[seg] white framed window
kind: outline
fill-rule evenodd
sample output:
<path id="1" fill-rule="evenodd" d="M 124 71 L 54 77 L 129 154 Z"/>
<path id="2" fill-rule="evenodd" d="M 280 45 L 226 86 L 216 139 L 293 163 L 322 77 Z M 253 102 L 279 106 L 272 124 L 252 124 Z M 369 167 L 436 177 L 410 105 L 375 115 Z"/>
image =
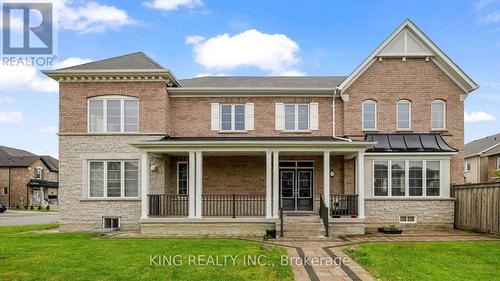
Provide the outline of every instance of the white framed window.
<path id="1" fill-rule="evenodd" d="M 220 125 L 221 131 L 245 131 L 245 104 L 221 104 L 220 107 L 221 116 L 220 117 L 221 123 Z"/>
<path id="2" fill-rule="evenodd" d="M 309 104 L 284 104 L 284 131 L 309 131 Z"/>
<path id="3" fill-rule="evenodd" d="M 120 227 L 120 218 L 116 217 L 103 217 L 103 228 L 106 229 L 116 229 Z"/>
<path id="4" fill-rule="evenodd" d="M 470 162 L 466 161 L 464 161 L 464 172 L 469 172 L 471 170 L 471 166 Z M 500 158 L 498 158 L 497 160 L 497 164 L 498 166 L 498 161 Z"/>
<path id="5" fill-rule="evenodd" d="M 35 179 L 43 179 L 43 169 L 38 167 L 36 168 L 35 169 L 35 174 L 34 172 Z"/>
<path id="6" fill-rule="evenodd" d="M 183 195 L 187 195 L 188 193 L 188 163 L 186 162 L 178 162 L 177 165 L 177 190 L 178 194 Z"/>
<path id="7" fill-rule="evenodd" d="M 103 133 L 138 132 L 139 126 L 139 103 L 137 98 L 121 96 L 101 96 L 88 99 L 88 132 Z"/>
<path id="8" fill-rule="evenodd" d="M 377 102 L 373 100 L 364 100 L 362 104 L 362 130 L 377 130 Z"/>
<path id="9" fill-rule="evenodd" d="M 400 220 L 399 218 L 400 223 L 416 223 L 416 216 L 413 216 L 410 215 L 406 216 L 400 216 Z"/>
<path id="10" fill-rule="evenodd" d="M 378 196 L 407 197 L 427 196 L 431 197 L 440 196 L 441 184 L 441 160 L 373 160 L 373 196 L 378 197 Z"/>
<path id="11" fill-rule="evenodd" d="M 8 195 L 8 187 L 3 187 L 2 190 L 2 195 Z"/>
<path id="12" fill-rule="evenodd" d="M 499 170 L 500 170 L 500 157 L 499 155 L 496 159 L 496 169 Z"/>
<path id="13" fill-rule="evenodd" d="M 397 130 L 411 130 L 411 102 L 408 100 L 399 100 L 397 103 L 397 115 L 396 113 L 397 119 Z"/>
<path id="14" fill-rule="evenodd" d="M 433 100 L 431 106 L 431 129 L 434 130 L 445 130 L 446 128 L 446 102 L 443 100 Z"/>
<path id="15" fill-rule="evenodd" d="M 137 198 L 139 190 L 139 179 L 138 160 L 108 160 L 104 161 L 98 160 L 92 160 L 88 162 L 88 196 L 91 198 Z"/>

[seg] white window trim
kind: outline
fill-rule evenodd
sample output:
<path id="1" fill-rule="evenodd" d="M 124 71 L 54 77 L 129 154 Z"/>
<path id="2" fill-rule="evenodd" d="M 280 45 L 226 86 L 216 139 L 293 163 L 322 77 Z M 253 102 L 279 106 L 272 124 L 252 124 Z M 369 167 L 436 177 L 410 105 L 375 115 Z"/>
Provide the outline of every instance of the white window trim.
<path id="1" fill-rule="evenodd" d="M 399 100 L 397 101 L 396 112 L 396 127 L 398 131 L 411 131 L 412 129 L 412 104 L 410 100 L 402 99 L 404 100 Z M 402 103 L 407 103 L 409 106 L 409 124 L 408 128 L 400 128 L 399 125 L 399 105 Z"/>
<path id="2" fill-rule="evenodd" d="M 101 96 L 89 98 L 87 100 L 87 132 L 94 134 L 135 134 L 139 132 L 140 110 L 140 103 L 138 98 L 134 97 L 126 96 L 113 95 L 111 96 Z M 107 132 L 107 100 L 120 100 L 121 111 L 120 130 L 119 132 Z M 99 132 L 92 132 L 91 130 L 90 117 L 91 119 L 90 112 L 90 102 L 93 100 L 103 100 L 103 130 Z M 137 130 L 128 132 L 125 131 L 124 121 L 125 117 L 124 108 L 124 100 L 133 100 L 137 101 L 137 110 L 138 108 L 137 117 Z"/>
<path id="3" fill-rule="evenodd" d="M 121 221 L 120 217 L 103 217 L 102 220 L 102 228 L 105 229 L 116 229 L 121 227 Z M 118 221 L 118 226 L 115 228 L 106 228 L 105 225 L 105 219 L 117 219 Z"/>
<path id="4" fill-rule="evenodd" d="M 180 195 L 179 182 L 179 177 L 180 173 L 179 172 L 179 168 L 180 164 L 184 164 L 188 165 L 188 162 L 186 161 L 178 161 L 177 164 L 177 175 L 176 179 L 177 190 L 177 194 Z M 187 191 L 185 195 L 188 195 L 189 193 L 189 166 L 187 166 L 186 175 L 187 173 L 186 183 L 187 181 Z"/>
<path id="5" fill-rule="evenodd" d="M 447 104 L 446 106 L 446 101 L 438 99 L 437 100 L 433 100 L 431 103 L 431 130 L 434 131 L 440 131 L 447 130 L 446 127 L 446 119 L 447 115 L 446 110 Z M 434 128 L 432 122 L 432 104 L 434 104 L 435 103 L 439 103 L 443 104 L 443 127 L 441 128 Z"/>
<path id="6" fill-rule="evenodd" d="M 139 199 L 141 192 L 141 183 L 140 179 L 141 177 L 140 162 L 138 159 L 112 160 L 114 159 L 103 160 L 93 159 L 87 161 L 87 198 L 94 199 Z M 120 177 L 121 182 L 120 191 L 120 197 L 107 197 L 107 162 L 120 162 Z M 125 179 L 124 181 L 125 173 L 125 162 L 131 162 L 134 161 L 138 162 L 138 189 L 137 196 L 131 197 L 125 197 Z M 91 196 L 90 194 L 91 190 L 90 179 L 90 162 L 103 162 L 103 178 L 104 184 L 103 189 L 103 197 Z"/>
<path id="7" fill-rule="evenodd" d="M 8 195 L 9 194 L 9 190 L 8 187 L 3 187 L 2 190 L 2 195 Z"/>
<path id="8" fill-rule="evenodd" d="M 304 103 L 285 103 L 284 106 L 284 110 L 283 115 L 284 113 L 283 120 L 284 125 L 283 129 L 283 132 L 310 132 L 310 116 L 311 118 L 310 109 L 310 104 Z M 298 129 L 299 120 L 298 113 L 298 107 L 301 105 L 307 106 L 308 110 L 307 125 L 307 129 L 301 130 Z M 293 105 L 295 110 L 294 121 L 295 121 L 294 128 L 293 130 L 287 130 L 286 127 L 286 106 L 291 106 L 289 105 Z"/>
<path id="9" fill-rule="evenodd" d="M 219 124 L 220 132 L 247 132 L 246 127 L 246 106 L 245 104 L 241 104 L 237 103 L 239 104 L 220 104 L 219 107 Z M 245 129 L 241 130 L 236 130 L 235 127 L 235 106 L 243 106 L 244 110 L 243 114 L 244 118 L 244 122 L 243 125 Z M 231 108 L 231 114 L 230 112 L 231 118 L 231 129 L 229 130 L 224 130 L 222 124 L 222 107 L 225 106 L 230 106 Z"/>
<path id="10" fill-rule="evenodd" d="M 373 100 L 366 100 L 362 102 L 362 109 L 361 113 L 362 129 L 364 131 L 377 131 L 378 125 L 378 105 L 377 101 Z M 375 123 L 375 127 L 373 128 L 367 128 L 365 127 L 365 123 L 364 116 L 365 108 L 364 108 L 366 104 L 370 104 L 368 103 L 372 104 L 372 102 L 375 106 L 375 117 L 374 119 Z"/>
<path id="11" fill-rule="evenodd" d="M 465 160 L 464 163 L 464 172 L 470 172 L 471 170 L 471 166 L 469 161 L 467 160 Z M 498 163 L 498 158 L 497 161 Z"/>
<path id="12" fill-rule="evenodd" d="M 497 156 L 496 161 L 496 169 L 499 170 L 500 170 L 500 156 Z"/>
<path id="13" fill-rule="evenodd" d="M 39 179 L 43 180 L 43 176 L 42 169 L 41 167 L 36 167 L 35 170 L 35 179 Z M 40 172 L 40 176 L 39 178 L 38 172 Z"/>
<path id="14" fill-rule="evenodd" d="M 375 198 L 385 198 L 389 197 L 394 198 L 441 198 L 443 193 L 443 176 L 442 169 L 443 167 L 442 160 L 426 159 L 397 160 L 387 159 L 375 159 L 371 161 L 372 163 L 372 196 Z M 405 161 L 405 196 L 392 196 L 392 161 Z M 422 190 L 422 195 L 418 196 L 409 196 L 409 161 L 422 161 Z M 426 162 L 428 161 L 434 161 L 439 162 L 440 179 L 439 196 L 427 196 L 427 185 Z M 375 173 L 374 173 L 376 161 L 384 161 L 388 162 L 388 195 L 375 195 Z"/>
<path id="15" fill-rule="evenodd" d="M 411 215 L 403 215 L 399 216 L 399 222 L 402 224 L 416 224 L 417 222 L 417 216 Z M 414 218 L 414 220 L 413 221 L 409 221 L 407 220 L 410 216 Z M 401 218 L 404 217 L 407 219 L 403 221 L 402 222 Z"/>

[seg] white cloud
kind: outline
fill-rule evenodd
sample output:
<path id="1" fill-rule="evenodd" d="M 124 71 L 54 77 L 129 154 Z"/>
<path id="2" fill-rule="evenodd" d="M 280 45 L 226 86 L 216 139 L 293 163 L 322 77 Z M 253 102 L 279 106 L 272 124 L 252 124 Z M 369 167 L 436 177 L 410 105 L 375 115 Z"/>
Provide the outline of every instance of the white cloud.
<path id="1" fill-rule="evenodd" d="M 171 10 L 176 10 L 182 7 L 190 8 L 194 8 L 198 6 L 202 6 L 203 2 L 200 0 L 152 0 L 154 1 L 144 2 L 143 5 L 149 8 L 164 10 L 170 11 Z"/>
<path id="2" fill-rule="evenodd" d="M 77 57 L 71 57 L 69 58 L 64 60 L 57 63 L 54 68 L 56 69 L 65 68 L 69 67 L 86 63 L 92 62 L 92 59 L 87 58 L 85 59 Z"/>
<path id="3" fill-rule="evenodd" d="M 47 127 L 41 127 L 39 130 L 40 133 L 45 134 L 53 134 L 58 132 L 58 126 L 51 126 Z"/>
<path id="4" fill-rule="evenodd" d="M 475 112 L 467 113 L 466 111 L 464 114 L 464 118 L 465 122 L 470 122 L 489 121 L 494 121 L 496 120 L 495 116 L 492 115 L 488 113 L 481 111 L 477 111 Z"/>
<path id="5" fill-rule="evenodd" d="M 475 7 L 477 16 L 479 23 L 484 24 L 492 24 L 500 22 L 500 0 L 480 0 L 475 3 Z"/>
<path id="6" fill-rule="evenodd" d="M 5 97 L 0 97 L 0 104 L 11 103 L 15 101 L 14 99 L 8 96 L 3 96 Z"/>
<path id="7" fill-rule="evenodd" d="M 0 123 L 17 123 L 23 120 L 24 116 L 23 112 L 14 111 L 11 111 L 7 112 L 0 112 Z"/>
<path id="8" fill-rule="evenodd" d="M 117 30 L 123 26 L 135 24 L 138 22 L 130 17 L 127 12 L 114 6 L 105 5 L 95 2 L 82 3 L 81 1 L 65 0 L 57 0 L 55 4 L 57 11 L 59 28 L 63 30 L 73 30 L 82 34 L 96 32 L 102 32 L 109 29 Z"/>
<path id="9" fill-rule="evenodd" d="M 250 29 L 241 33 L 233 35 L 226 34 L 218 35 L 212 38 L 206 39 L 200 36 L 190 36 L 186 37 L 186 42 L 192 45 L 196 62 L 202 65 L 209 70 L 228 70 L 243 66 L 256 67 L 273 75 L 294 74 L 300 73 L 294 68 L 300 60 L 297 53 L 299 49 L 298 44 L 283 34 L 269 34 L 263 33 L 254 29 Z"/>
<path id="10" fill-rule="evenodd" d="M 200 77 L 215 76 L 227 76 L 226 74 L 222 73 L 218 73 L 214 74 L 209 72 L 203 72 L 205 73 L 200 73 L 194 76 L 196 77 Z"/>

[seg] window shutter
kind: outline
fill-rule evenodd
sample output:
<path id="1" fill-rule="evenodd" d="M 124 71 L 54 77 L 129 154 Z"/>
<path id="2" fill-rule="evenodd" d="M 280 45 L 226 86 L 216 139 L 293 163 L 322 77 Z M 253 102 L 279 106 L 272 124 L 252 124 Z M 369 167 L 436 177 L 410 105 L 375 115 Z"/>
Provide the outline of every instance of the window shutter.
<path id="1" fill-rule="evenodd" d="M 246 103 L 245 108 L 245 130 L 254 130 L 254 103 Z"/>
<path id="2" fill-rule="evenodd" d="M 282 103 L 276 103 L 275 106 L 275 129 L 278 130 L 284 130 L 284 104 Z"/>
<path id="3" fill-rule="evenodd" d="M 218 131 L 219 129 L 220 124 L 219 117 L 219 103 L 211 103 L 211 130 L 213 130 Z"/>
<path id="4" fill-rule="evenodd" d="M 310 130 L 317 130 L 319 129 L 318 118 L 318 103 L 310 103 Z"/>

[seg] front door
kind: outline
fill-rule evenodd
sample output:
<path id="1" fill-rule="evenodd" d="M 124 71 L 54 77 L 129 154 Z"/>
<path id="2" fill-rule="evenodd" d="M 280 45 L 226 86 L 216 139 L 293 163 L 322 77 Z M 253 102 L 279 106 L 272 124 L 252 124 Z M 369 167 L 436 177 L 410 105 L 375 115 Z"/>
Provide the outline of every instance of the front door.
<path id="1" fill-rule="evenodd" d="M 285 211 L 313 211 L 313 169 L 280 169 L 280 183 L 282 206 Z"/>

